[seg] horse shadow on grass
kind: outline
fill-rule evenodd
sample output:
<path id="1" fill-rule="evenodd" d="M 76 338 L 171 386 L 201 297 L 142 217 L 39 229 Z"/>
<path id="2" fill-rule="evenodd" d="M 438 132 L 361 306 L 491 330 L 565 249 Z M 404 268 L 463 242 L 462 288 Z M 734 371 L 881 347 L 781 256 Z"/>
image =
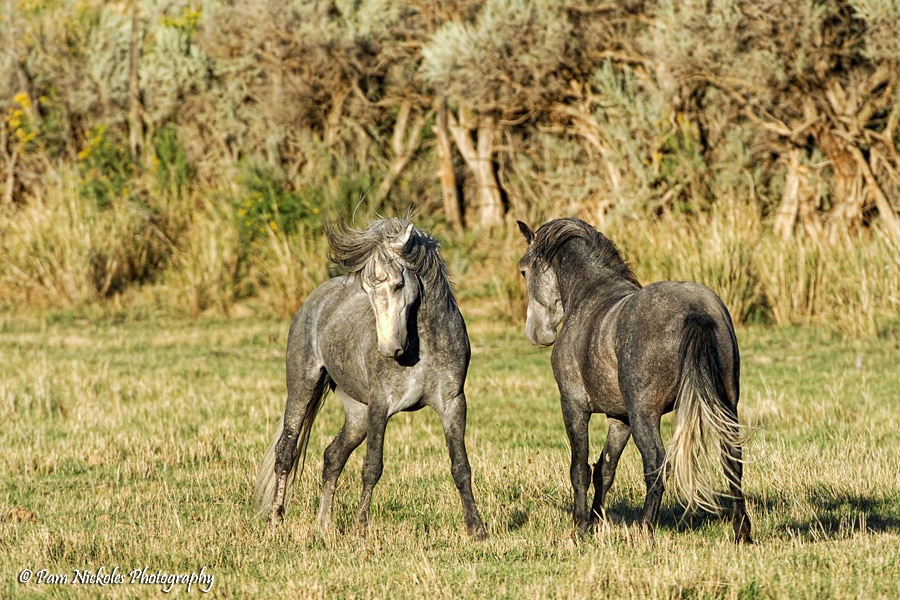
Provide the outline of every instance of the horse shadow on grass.
<path id="1" fill-rule="evenodd" d="M 822 541 L 845 538 L 860 533 L 900 533 L 900 502 L 887 497 L 864 496 L 846 491 L 840 491 L 814 486 L 806 490 L 804 499 L 770 494 L 765 496 L 747 495 L 746 499 L 753 518 L 760 523 L 774 515 L 776 520 L 773 528 L 775 535 L 814 541 Z M 658 529 L 682 532 L 702 529 L 723 524 L 731 525 L 731 507 L 725 506 L 720 514 L 700 510 L 686 515 L 681 506 L 673 503 L 664 503 L 659 512 Z M 642 505 L 620 500 L 607 506 L 607 517 L 616 526 L 637 527 L 641 517 Z M 508 517 L 509 530 L 519 529 L 527 523 L 529 517 L 528 510 L 514 510 Z M 813 516 L 807 519 L 790 518 L 791 506 L 803 501 L 812 507 Z M 573 510 L 571 504 L 555 506 L 558 510 L 571 517 Z M 779 513 L 787 517 L 778 520 Z"/>
<path id="2" fill-rule="evenodd" d="M 657 529 L 681 532 L 702 529 L 709 526 L 724 523 L 730 523 L 731 519 L 730 510 L 723 510 L 721 514 L 700 510 L 687 514 L 679 504 L 664 503 L 660 508 Z M 643 506 L 620 501 L 607 507 L 607 515 L 614 523 L 631 527 L 637 527 L 640 522 Z"/>
<path id="3" fill-rule="evenodd" d="M 813 485 L 800 498 L 775 495 L 759 496 L 747 495 L 746 499 L 752 515 L 760 522 L 774 515 L 775 522 L 773 530 L 776 535 L 812 541 L 823 541 L 846 538 L 859 533 L 900 533 L 900 502 L 887 497 L 865 496 L 848 491 Z M 731 511 L 726 507 L 719 515 L 708 512 L 701 512 L 685 515 L 678 506 L 669 506 L 667 510 L 661 510 L 659 527 L 682 531 L 730 521 Z M 803 520 L 791 517 L 791 507 L 799 503 L 805 503 L 811 508 L 812 516 Z M 622 505 L 615 508 L 629 517 L 629 522 L 636 523 L 640 517 L 640 507 Z M 784 515 L 783 519 L 778 519 L 779 514 Z"/>
<path id="4" fill-rule="evenodd" d="M 897 500 L 886 497 L 864 496 L 844 490 L 835 490 L 831 487 L 813 486 L 805 490 L 806 501 L 814 510 L 814 516 L 807 519 L 787 519 L 776 526 L 776 531 L 783 533 L 790 537 L 819 541 L 843 538 L 860 533 L 900 533 L 900 504 Z M 794 499 L 781 502 L 798 502 Z"/>

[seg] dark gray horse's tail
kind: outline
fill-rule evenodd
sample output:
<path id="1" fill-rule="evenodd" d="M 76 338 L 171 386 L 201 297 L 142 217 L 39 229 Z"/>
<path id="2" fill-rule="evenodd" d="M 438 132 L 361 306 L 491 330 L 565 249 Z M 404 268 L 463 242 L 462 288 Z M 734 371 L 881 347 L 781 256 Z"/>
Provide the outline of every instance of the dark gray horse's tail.
<path id="1" fill-rule="evenodd" d="M 672 487 L 685 503 L 687 512 L 699 508 L 718 513 L 719 508 L 716 497 L 724 494 L 717 491 L 717 465 L 728 463 L 718 461 L 719 452 L 726 452 L 733 456 L 739 456 L 742 443 L 735 407 L 730 404 L 722 375 L 723 369 L 716 336 L 717 323 L 709 314 L 696 312 L 686 316 L 680 351 L 682 374 L 675 406 L 677 413 L 675 430 L 667 448 L 666 475 L 670 477 Z M 726 477 L 736 481 L 736 474 L 725 472 Z"/>
<path id="2" fill-rule="evenodd" d="M 275 464 L 276 460 L 276 448 L 284 429 L 284 419 L 283 414 L 272 441 L 263 459 L 255 484 L 255 499 L 258 509 L 257 516 L 266 516 L 271 508 L 274 499 L 276 484 Z M 323 404 L 329 388 L 326 385 L 325 389 L 308 409 L 301 425 L 292 466 L 287 478 L 284 506 L 289 501 L 294 480 L 302 473 L 305 462 L 306 451 L 312 426 Z"/>

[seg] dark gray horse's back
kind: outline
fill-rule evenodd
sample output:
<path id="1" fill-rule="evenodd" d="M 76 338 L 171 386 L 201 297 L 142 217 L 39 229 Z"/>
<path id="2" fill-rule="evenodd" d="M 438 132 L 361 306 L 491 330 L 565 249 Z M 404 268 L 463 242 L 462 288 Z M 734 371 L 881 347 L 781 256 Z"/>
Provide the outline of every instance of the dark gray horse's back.
<path id="1" fill-rule="evenodd" d="M 647 285 L 636 292 L 625 301 L 617 320 L 616 339 L 619 359 L 618 372 L 621 389 L 641 390 L 642 401 L 653 401 L 665 404 L 663 411 L 671 410 L 676 395 L 682 367 L 680 363 L 680 350 L 686 327 L 692 319 L 707 319 L 715 332 L 716 344 L 725 373 L 727 387 L 734 384 L 733 374 L 738 352 L 730 316 L 722 301 L 709 287 L 693 282 L 665 281 Z"/>

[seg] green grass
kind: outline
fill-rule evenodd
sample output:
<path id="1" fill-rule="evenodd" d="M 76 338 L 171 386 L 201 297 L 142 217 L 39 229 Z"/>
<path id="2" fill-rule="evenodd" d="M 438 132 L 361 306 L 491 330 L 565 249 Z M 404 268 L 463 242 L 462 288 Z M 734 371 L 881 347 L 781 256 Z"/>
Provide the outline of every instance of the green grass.
<path id="1" fill-rule="evenodd" d="M 156 597 L 163 585 L 20 585 L 16 577 L 25 568 L 72 576 L 74 569 L 190 573 L 214 574 L 214 597 L 387 598 L 894 598 L 900 596 L 900 441 L 898 342 L 884 339 L 855 344 L 811 329 L 739 329 L 743 361 L 741 416 L 756 429 L 746 453 L 745 479 L 756 546 L 734 547 L 728 520 L 702 514 L 680 522 L 681 512 L 667 494 L 655 543 L 632 528 L 644 496 L 639 457 L 633 444 L 627 448 L 608 503 L 622 521 L 579 541 L 572 537 L 567 447 L 547 351 L 531 348 L 518 327 L 464 306 L 474 348 L 466 394 L 469 400 L 468 442 L 477 498 L 492 538 L 477 544 L 466 537 L 439 421 L 432 411 L 398 415 L 388 423 L 384 476 L 375 491 L 368 538 L 360 539 L 351 530 L 360 486 L 361 450 L 352 456 L 339 485 L 335 517 L 340 533 L 323 539 L 314 530 L 322 452 L 341 424 L 342 411 L 333 398 L 327 402 L 313 428 L 307 464 L 281 529 L 273 535 L 253 514 L 251 484 L 284 403 L 283 352 L 288 322 L 275 320 L 82 320 L 75 318 L 0 317 L 0 525 L 1 597 Z M 594 459 L 606 434 L 602 416 L 592 424 Z"/>

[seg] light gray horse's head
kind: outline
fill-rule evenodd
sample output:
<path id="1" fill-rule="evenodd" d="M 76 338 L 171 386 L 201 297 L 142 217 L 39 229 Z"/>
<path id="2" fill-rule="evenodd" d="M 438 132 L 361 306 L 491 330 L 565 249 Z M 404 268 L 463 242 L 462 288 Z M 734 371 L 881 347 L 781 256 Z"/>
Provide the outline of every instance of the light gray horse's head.
<path id="1" fill-rule="evenodd" d="M 398 219 L 382 219 L 363 231 L 348 230 L 343 224 L 340 229 L 329 228 L 327 232 L 331 249 L 332 260 L 344 266 L 350 276 L 358 279 L 370 302 L 374 314 L 378 353 L 390 358 L 399 358 L 406 352 L 408 345 L 410 315 L 419 299 L 421 291 L 421 281 L 407 259 L 408 252 L 414 244 L 417 231 L 411 223 Z"/>
<path id="2" fill-rule="evenodd" d="M 397 358 L 403 355 L 407 347 L 408 339 L 408 325 L 410 312 L 420 293 L 418 279 L 402 258 L 402 252 L 412 233 L 413 225 L 409 224 L 405 231 L 397 238 L 386 243 L 388 260 L 372 260 L 362 274 L 361 284 L 368 297 L 375 315 L 375 320 L 378 352 L 387 357 Z"/>
<path id="3" fill-rule="evenodd" d="M 563 309 L 557 277 L 550 264 L 532 251 L 535 234 L 525 223 L 518 221 L 518 225 L 528 244 L 528 250 L 518 264 L 525 281 L 528 295 L 528 304 L 525 331 L 527 337 L 535 346 L 544 347 L 552 345 L 556 340 L 558 328 L 564 317 Z"/>

